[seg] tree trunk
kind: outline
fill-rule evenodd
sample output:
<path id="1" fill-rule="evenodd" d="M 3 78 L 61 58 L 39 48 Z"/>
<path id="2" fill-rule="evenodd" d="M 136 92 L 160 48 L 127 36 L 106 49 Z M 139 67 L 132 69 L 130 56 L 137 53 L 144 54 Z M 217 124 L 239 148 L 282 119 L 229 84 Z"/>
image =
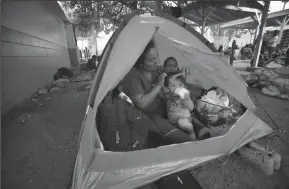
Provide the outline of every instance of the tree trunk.
<path id="1" fill-rule="evenodd" d="M 204 37 L 205 32 L 206 20 L 205 10 L 205 6 L 202 6 L 202 26 L 201 33 Z"/>
<path id="2" fill-rule="evenodd" d="M 160 0 L 155 0 L 154 3 L 154 14 L 156 15 L 162 11 L 161 4 L 162 1 Z"/>
<path id="3" fill-rule="evenodd" d="M 202 25 L 202 28 L 201 33 L 204 37 L 205 31 L 205 20 L 204 18 Z"/>
<path id="4" fill-rule="evenodd" d="M 131 7 L 135 10 L 137 10 L 137 7 L 138 1 L 136 0 L 131 3 Z"/>
<path id="5" fill-rule="evenodd" d="M 96 56 L 100 55 L 98 53 L 98 44 L 97 39 L 99 31 L 99 28 L 96 29 L 95 42 L 95 48 L 96 48 L 95 52 L 96 50 L 95 54 Z"/>

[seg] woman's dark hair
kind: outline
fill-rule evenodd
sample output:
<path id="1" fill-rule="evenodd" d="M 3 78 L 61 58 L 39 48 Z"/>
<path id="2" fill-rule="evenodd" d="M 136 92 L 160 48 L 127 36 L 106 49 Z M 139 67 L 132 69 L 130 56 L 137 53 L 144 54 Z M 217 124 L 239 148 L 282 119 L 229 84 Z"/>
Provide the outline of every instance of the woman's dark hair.
<path id="1" fill-rule="evenodd" d="M 169 75 L 165 77 L 164 86 L 167 87 L 168 87 L 169 83 L 169 80 L 175 75 Z M 177 76 L 175 79 L 180 81 L 185 84 L 186 82 L 186 78 L 184 76 L 180 75 L 181 76 Z"/>
<path id="2" fill-rule="evenodd" d="M 164 65 L 162 66 L 166 67 L 169 60 L 173 60 L 177 62 L 177 61 L 174 57 L 170 57 L 168 58 L 164 61 Z"/>
<path id="3" fill-rule="evenodd" d="M 153 41 L 151 40 L 147 45 L 142 53 L 136 62 L 134 66 L 137 67 L 141 67 L 139 66 L 143 64 L 145 59 L 145 55 L 149 52 L 149 50 L 155 47 L 155 45 Z"/>

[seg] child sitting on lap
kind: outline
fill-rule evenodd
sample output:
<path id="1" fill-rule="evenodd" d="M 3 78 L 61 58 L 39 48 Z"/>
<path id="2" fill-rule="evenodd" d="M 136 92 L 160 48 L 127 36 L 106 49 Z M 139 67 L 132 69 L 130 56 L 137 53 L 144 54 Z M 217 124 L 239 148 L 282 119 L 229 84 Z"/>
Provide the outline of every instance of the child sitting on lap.
<path id="1" fill-rule="evenodd" d="M 165 87 L 167 87 L 168 91 L 165 95 L 165 97 L 167 100 L 167 114 L 170 122 L 175 123 L 176 123 L 179 128 L 184 131 L 188 133 L 191 138 L 195 140 L 196 138 L 194 131 L 193 124 L 190 122 L 192 121 L 190 112 L 194 109 L 194 104 L 191 99 L 189 93 L 189 91 L 185 89 L 185 78 L 180 74 L 179 74 L 171 76 L 167 76 L 165 80 Z"/>

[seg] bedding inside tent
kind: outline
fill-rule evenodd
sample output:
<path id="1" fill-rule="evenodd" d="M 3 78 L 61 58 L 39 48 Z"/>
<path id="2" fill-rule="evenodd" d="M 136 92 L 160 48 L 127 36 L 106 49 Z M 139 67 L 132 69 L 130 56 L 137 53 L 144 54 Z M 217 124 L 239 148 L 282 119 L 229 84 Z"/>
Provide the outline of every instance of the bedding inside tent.
<path id="1" fill-rule="evenodd" d="M 102 58 L 91 86 L 87 109 L 81 130 L 79 147 L 74 170 L 72 189 L 91 189 L 95 188 L 110 189 L 122 189 L 135 188 L 155 181 L 164 176 L 172 174 L 186 169 L 195 167 L 206 162 L 231 153 L 248 143 L 272 132 L 272 129 L 250 111 L 256 108 L 247 93 L 247 85 L 222 56 L 209 46 L 207 41 L 194 30 L 177 19 L 166 15 L 153 16 L 139 15 L 133 15 L 116 31 L 109 41 L 103 53 Z M 131 69 L 146 46 L 152 38 L 156 44 L 158 50 L 160 62 L 164 61 L 169 56 L 175 56 L 181 68 L 185 71 L 187 82 L 194 86 L 201 87 L 207 90 L 213 87 L 219 87 L 242 105 L 242 114 L 229 126 L 225 132 L 216 134 L 216 137 L 196 141 L 150 148 L 146 140 L 136 142 L 135 139 L 131 140 L 132 147 L 121 146 L 121 148 L 114 147 L 118 150 L 107 150 L 108 146 L 103 142 L 104 138 L 99 137 L 103 133 L 98 129 L 103 120 L 110 120 L 112 126 L 122 122 L 116 119 L 103 119 L 111 113 L 101 114 L 101 110 L 103 103 L 110 104 L 106 108 L 111 111 L 117 111 L 127 116 L 126 112 L 116 110 L 115 105 L 125 106 L 132 116 L 128 119 L 136 125 L 142 126 L 147 125 L 154 131 L 153 126 L 148 125 L 149 121 L 141 111 L 128 105 L 125 101 L 111 98 L 119 83 Z M 122 136 L 117 137 L 117 132 L 110 135 L 114 139 L 107 141 L 116 146 L 122 140 Z M 155 136 L 155 132 L 149 132 L 145 129 L 140 131 L 140 135 Z M 137 124 L 141 115 L 145 121 Z M 106 130 L 111 124 L 106 123 Z M 135 150 L 131 150 L 133 146 L 136 146 Z"/>

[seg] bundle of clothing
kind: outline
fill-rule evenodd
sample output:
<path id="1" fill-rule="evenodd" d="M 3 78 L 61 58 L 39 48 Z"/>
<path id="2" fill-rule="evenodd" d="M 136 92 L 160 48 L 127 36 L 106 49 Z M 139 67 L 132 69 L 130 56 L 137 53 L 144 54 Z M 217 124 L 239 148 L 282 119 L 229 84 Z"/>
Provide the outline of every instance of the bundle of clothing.
<path id="1" fill-rule="evenodd" d="M 229 128 L 241 117 L 244 112 L 243 106 L 234 98 L 223 90 L 219 88 L 212 88 L 204 93 L 200 98 L 196 100 L 196 110 L 201 122 L 210 127 L 210 133 L 212 137 L 221 135 L 228 131 Z"/>
<path id="2" fill-rule="evenodd" d="M 262 92 L 262 93 L 267 95 L 270 96 L 288 100 L 289 98 L 289 67 L 286 67 L 282 68 L 274 68 L 276 69 L 270 68 L 261 68 L 256 70 L 246 78 L 246 82 L 250 87 L 254 87 L 259 88 Z"/>
<path id="3" fill-rule="evenodd" d="M 258 65 L 260 67 L 281 67 L 288 66 L 289 64 L 289 48 L 287 49 L 281 49 L 280 47 L 276 47 L 274 51 L 269 52 L 268 48 L 266 48 L 262 46 L 261 55 L 260 53 Z M 252 58 L 251 65 L 252 67 L 253 60 Z"/>

